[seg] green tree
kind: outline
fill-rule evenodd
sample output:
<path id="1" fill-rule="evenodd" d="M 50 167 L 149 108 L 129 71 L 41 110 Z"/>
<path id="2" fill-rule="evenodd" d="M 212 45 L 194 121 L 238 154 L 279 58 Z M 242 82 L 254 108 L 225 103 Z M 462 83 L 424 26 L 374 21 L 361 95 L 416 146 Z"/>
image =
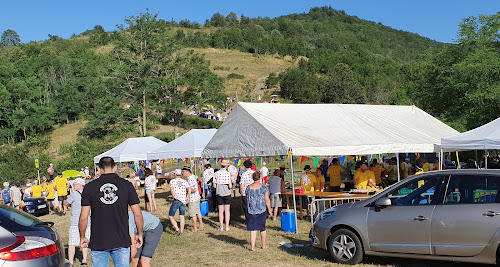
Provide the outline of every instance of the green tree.
<path id="1" fill-rule="evenodd" d="M 21 43 L 20 38 L 16 31 L 12 30 L 13 29 L 8 29 L 2 33 L 0 40 L 0 47 L 17 46 Z"/>

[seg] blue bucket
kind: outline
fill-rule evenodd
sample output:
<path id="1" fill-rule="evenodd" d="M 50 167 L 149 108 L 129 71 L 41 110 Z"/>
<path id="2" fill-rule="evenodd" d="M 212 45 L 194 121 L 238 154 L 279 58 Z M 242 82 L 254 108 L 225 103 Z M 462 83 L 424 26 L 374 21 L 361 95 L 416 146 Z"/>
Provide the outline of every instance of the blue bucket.
<path id="1" fill-rule="evenodd" d="M 281 229 L 285 232 L 295 233 L 296 231 L 295 215 L 294 210 L 290 209 L 283 209 L 281 213 Z"/>
<path id="2" fill-rule="evenodd" d="M 209 212 L 209 205 L 208 201 L 204 201 L 200 202 L 200 212 L 202 216 L 207 216 Z"/>

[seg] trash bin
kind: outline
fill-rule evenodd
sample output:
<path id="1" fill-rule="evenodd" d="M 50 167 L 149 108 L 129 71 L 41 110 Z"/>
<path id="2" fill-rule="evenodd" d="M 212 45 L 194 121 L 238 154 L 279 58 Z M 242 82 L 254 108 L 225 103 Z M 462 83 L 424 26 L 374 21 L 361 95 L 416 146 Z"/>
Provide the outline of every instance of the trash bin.
<path id="1" fill-rule="evenodd" d="M 207 216 L 209 212 L 209 204 L 207 200 L 204 200 L 200 202 L 200 212 L 202 216 Z"/>
<path id="2" fill-rule="evenodd" d="M 295 214 L 293 209 L 283 209 L 281 213 L 281 228 L 284 232 L 288 232 L 295 233 L 296 231 L 296 225 L 295 218 Z"/>

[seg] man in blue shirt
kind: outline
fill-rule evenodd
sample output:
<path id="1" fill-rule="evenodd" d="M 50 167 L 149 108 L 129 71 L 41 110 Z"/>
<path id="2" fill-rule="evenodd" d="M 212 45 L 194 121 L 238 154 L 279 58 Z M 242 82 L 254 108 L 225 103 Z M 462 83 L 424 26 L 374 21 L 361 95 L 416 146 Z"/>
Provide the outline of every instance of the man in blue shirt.
<path id="1" fill-rule="evenodd" d="M 132 242 L 131 248 L 131 252 L 132 266 L 137 267 L 140 259 L 141 266 L 146 267 L 150 266 L 151 259 L 161 238 L 163 231 L 163 226 L 160 221 L 160 219 L 149 213 L 142 210 L 143 221 L 144 219 L 143 230 L 143 244 L 141 247 L 137 248 L 134 241 L 136 239 L 135 235 L 139 232 L 135 223 L 133 212 L 129 210 L 128 214 L 129 220 L 129 232 Z"/>

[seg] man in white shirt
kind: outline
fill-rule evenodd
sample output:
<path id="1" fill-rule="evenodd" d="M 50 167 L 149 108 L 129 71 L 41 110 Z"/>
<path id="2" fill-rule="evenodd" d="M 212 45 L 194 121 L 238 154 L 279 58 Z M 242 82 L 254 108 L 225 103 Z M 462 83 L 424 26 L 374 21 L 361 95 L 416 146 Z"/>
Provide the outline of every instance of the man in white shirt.
<path id="1" fill-rule="evenodd" d="M 236 197 L 236 182 L 238 173 L 238 169 L 231 163 L 230 164 L 227 168 L 228 172 L 230 173 L 232 186 L 233 196 L 234 197 Z"/>
<path id="2" fill-rule="evenodd" d="M 193 232 L 198 232 L 198 229 L 196 219 L 198 219 L 200 225 L 199 230 L 204 230 L 200 208 L 200 201 L 201 197 L 199 193 L 198 184 L 198 177 L 191 173 L 190 169 L 186 168 L 182 168 L 182 175 L 187 178 L 188 183 L 191 188 L 191 193 L 189 199 L 188 208 L 189 214 L 192 220 L 193 226 Z"/>
<path id="3" fill-rule="evenodd" d="M 242 205 L 243 213 L 246 219 L 247 217 L 247 207 L 246 196 L 245 191 L 248 186 L 253 183 L 253 179 L 252 176 L 255 171 L 251 169 L 252 167 L 252 163 L 250 160 L 246 160 L 243 164 L 245 171 L 241 176 L 240 183 L 240 193 L 242 197 Z"/>
<path id="4" fill-rule="evenodd" d="M 260 183 L 263 184 L 267 184 L 268 182 L 268 175 L 269 171 L 267 167 L 266 166 L 266 162 L 263 162 L 262 164 L 262 168 L 260 170 Z"/>
<path id="5" fill-rule="evenodd" d="M 213 187 L 214 169 L 212 168 L 210 163 L 206 163 L 204 166 L 204 170 L 202 174 L 202 176 L 205 192 L 205 198 L 208 199 L 212 199 L 212 211 L 217 213 L 218 209 L 216 200 L 215 195 L 215 191 Z"/>
<path id="6" fill-rule="evenodd" d="M 162 169 L 159 162 L 156 164 L 156 169 L 157 175 L 161 175 L 162 173 Z"/>
<path id="7" fill-rule="evenodd" d="M 230 165 L 229 160 L 223 160 L 221 164 L 222 168 L 214 174 L 214 186 L 216 189 L 216 196 L 218 205 L 219 213 L 219 221 L 220 225 L 219 232 L 224 230 L 223 226 L 224 218 L 225 220 L 225 230 L 229 232 L 230 209 L 231 195 L 231 191 L 232 186 L 230 173 L 227 171 L 227 167 Z"/>

